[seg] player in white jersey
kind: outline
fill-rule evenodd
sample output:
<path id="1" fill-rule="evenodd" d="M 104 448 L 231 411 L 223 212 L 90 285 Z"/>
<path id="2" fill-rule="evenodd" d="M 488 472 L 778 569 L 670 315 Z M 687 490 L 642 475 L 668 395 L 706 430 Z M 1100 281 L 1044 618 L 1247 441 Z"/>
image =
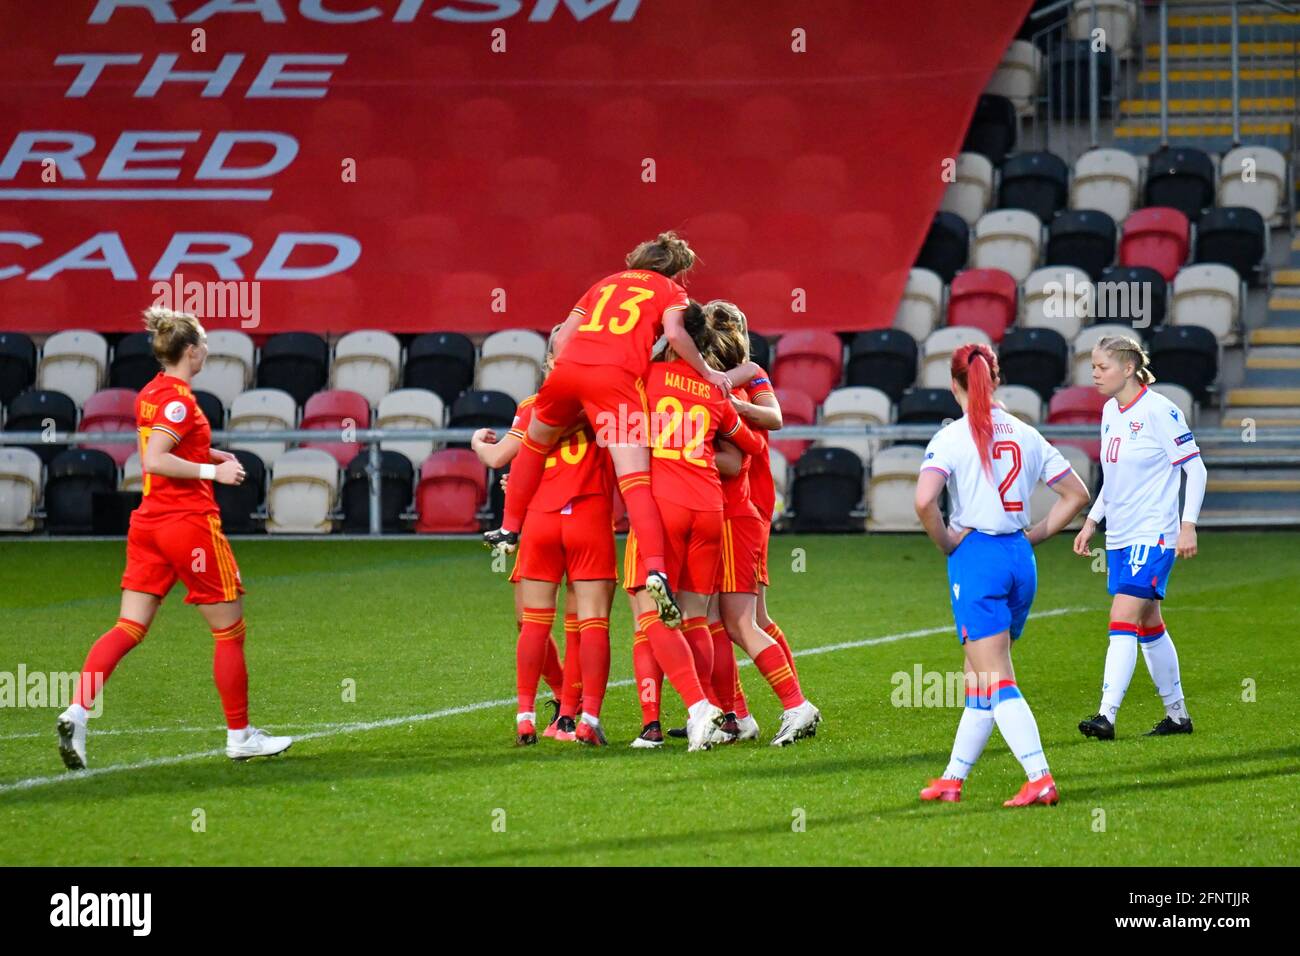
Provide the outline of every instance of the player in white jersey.
<path id="1" fill-rule="evenodd" d="M 1076 553 L 1088 557 L 1090 541 L 1099 521 L 1105 516 L 1109 593 L 1113 595 L 1101 701 L 1098 713 L 1080 722 L 1079 729 L 1085 736 L 1114 740 L 1117 714 L 1133 675 L 1139 645 L 1167 715 L 1147 735 L 1192 733 L 1192 724 L 1183 696 L 1177 653 L 1160 611 L 1175 557 L 1191 558 L 1197 551 L 1196 526 L 1208 476 L 1190 426 L 1174 403 L 1148 387 L 1155 380 L 1139 342 L 1125 335 L 1102 338 L 1093 352 L 1093 381 L 1110 400 L 1104 405 L 1101 432 L 1103 487 L 1073 547 Z M 1178 510 L 1180 478 L 1188 476 L 1181 523 Z"/>
<path id="2" fill-rule="evenodd" d="M 1033 546 L 1057 534 L 1089 502 L 1087 489 L 1062 456 L 1034 428 L 1006 412 L 992 397 L 1000 379 L 996 357 L 987 344 L 971 344 L 956 350 L 951 363 L 952 390 L 966 414 L 939 431 L 928 445 L 918 478 L 915 508 L 928 534 L 948 559 L 950 597 L 958 636 L 965 654 L 966 701 L 948 766 L 941 778 L 930 781 L 920 794 L 922 800 L 960 801 L 962 784 L 990 737 L 994 723 L 1025 770 L 1029 780 L 1004 806 L 1055 804 L 1060 799 L 1044 754 L 1034 716 L 1016 684 L 1010 656 L 1012 643 L 1021 636 L 1036 590 L 1037 576 Z M 1044 519 L 1031 525 L 1029 497 L 1040 479 L 1060 496 Z M 945 526 L 937 503 L 946 485 L 951 504 L 949 525 Z"/>

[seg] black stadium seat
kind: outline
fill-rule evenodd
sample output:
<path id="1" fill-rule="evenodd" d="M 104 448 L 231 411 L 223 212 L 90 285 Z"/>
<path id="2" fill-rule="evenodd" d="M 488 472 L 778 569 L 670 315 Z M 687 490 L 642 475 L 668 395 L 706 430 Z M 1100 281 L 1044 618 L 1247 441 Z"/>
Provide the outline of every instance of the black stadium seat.
<path id="1" fill-rule="evenodd" d="M 225 408 L 219 397 L 210 392 L 196 389 L 194 396 L 197 403 L 209 422 L 212 431 L 223 430 L 225 422 Z"/>
<path id="2" fill-rule="evenodd" d="M 472 428 L 489 427 L 494 429 L 500 438 L 511 427 L 516 409 L 516 403 L 510 396 L 502 392 L 486 390 L 468 390 L 454 402 L 451 408 L 448 423 L 448 428 Z M 469 448 L 469 442 L 447 444 L 447 448 Z"/>
<path id="3" fill-rule="evenodd" d="M 1015 147 L 1018 127 L 1018 121 L 1014 105 L 1010 99 L 996 94 L 981 94 L 962 146 L 962 152 L 974 152 L 986 156 L 994 166 L 1000 166 L 1004 159 Z"/>
<path id="4" fill-rule="evenodd" d="M 109 386 L 139 391 L 162 370 L 153 354 L 151 336 L 147 331 L 125 335 L 115 347 L 109 373 Z"/>
<path id="5" fill-rule="evenodd" d="M 423 334 L 414 339 L 408 347 L 404 381 L 404 387 L 425 389 L 435 392 L 448 407 L 473 383 L 476 358 L 475 348 L 471 340 L 462 334 L 442 332 Z"/>
<path id="6" fill-rule="evenodd" d="M 245 469 L 245 480 L 238 486 L 213 483 L 215 499 L 220 510 L 223 529 L 228 533 L 256 533 L 259 529 L 253 516 L 264 504 L 266 493 L 266 468 L 261 458 L 253 452 L 242 449 L 232 451 Z"/>
<path id="7" fill-rule="evenodd" d="M 1094 314 L 1096 323 L 1130 324 L 1141 332 L 1148 332 L 1164 323 L 1167 312 L 1167 284 L 1159 272 L 1153 268 L 1144 266 L 1114 266 L 1104 270 L 1095 287 Z"/>
<path id="8" fill-rule="evenodd" d="M 61 433 L 74 431 L 78 420 L 76 404 L 70 397 L 60 392 L 45 390 L 30 389 L 18 395 L 8 404 L 5 425 L 6 432 L 44 432 L 47 420 L 52 422 L 55 429 Z M 48 466 L 56 456 L 67 450 L 67 445 L 42 442 L 29 447 L 41 458 L 42 462 Z"/>
<path id="9" fill-rule="evenodd" d="M 0 332 L 0 404 L 7 405 L 16 396 L 34 384 L 37 361 L 35 344 L 27 335 L 17 332 Z"/>
<path id="10" fill-rule="evenodd" d="M 281 389 L 291 395 L 300 407 L 310 396 L 325 387 L 327 377 L 328 347 L 324 339 L 312 333 L 292 332 L 274 335 L 263 345 L 257 371 L 257 387 Z"/>
<path id="11" fill-rule="evenodd" d="M 1053 391 L 1064 382 L 1069 368 L 1069 346 L 1063 336 L 1053 328 L 1012 328 L 1004 337 L 999 348 L 999 364 L 1003 383 L 1029 387 L 1039 394 L 1045 402 L 1049 400 Z"/>
<path id="12" fill-rule="evenodd" d="M 898 403 L 898 412 L 896 423 L 900 425 L 931 424 L 941 424 L 946 421 L 960 418 L 963 413 L 960 406 L 949 388 L 913 388 L 906 391 Z M 923 440 L 896 441 L 895 444 L 924 446 L 927 442 Z"/>
<path id="13" fill-rule="evenodd" d="M 1217 207 L 1206 211 L 1199 221 L 1196 233 L 1194 261 L 1198 263 L 1221 263 L 1232 267 L 1242 279 L 1258 285 L 1262 277 L 1266 251 L 1266 225 L 1259 212 L 1249 207 Z"/>
<path id="14" fill-rule="evenodd" d="M 1210 329 L 1188 325 L 1166 325 L 1155 331 L 1150 338 L 1148 347 L 1152 370 L 1157 380 L 1180 385 L 1187 389 L 1199 403 L 1207 401 L 1209 388 L 1218 377 L 1218 343 L 1215 335 Z"/>
<path id="15" fill-rule="evenodd" d="M 795 467 L 792 490 L 793 531 L 800 532 L 839 531 L 864 531 L 864 523 L 860 516 L 855 519 L 852 513 L 858 508 L 863 496 L 864 476 L 862 461 L 854 451 L 834 447 L 812 447 L 802 455 Z"/>
<path id="16" fill-rule="evenodd" d="M 769 364 L 772 356 L 770 344 L 764 336 L 754 331 L 748 331 L 750 350 L 750 359 L 766 371 L 770 372 Z"/>
<path id="17" fill-rule="evenodd" d="M 1009 156 L 1002 165 L 998 209 L 1022 209 L 1032 212 L 1041 222 L 1050 223 L 1057 212 L 1065 208 L 1067 203 L 1069 172 L 1067 165 L 1061 158 L 1049 152 L 1031 152 Z"/>
<path id="18" fill-rule="evenodd" d="M 1095 283 L 1104 270 L 1114 262 L 1116 250 L 1116 228 L 1114 220 L 1106 213 L 1098 210 L 1073 210 L 1060 213 L 1049 225 L 1046 264 L 1075 266 L 1085 271 Z"/>
<path id="19" fill-rule="evenodd" d="M 945 284 L 949 283 L 958 271 L 964 268 L 969 257 L 969 228 L 966 222 L 955 213 L 941 211 L 936 213 L 915 263 L 918 268 L 928 269 L 938 274 Z"/>
<path id="20" fill-rule="evenodd" d="M 401 515 L 406 512 L 413 500 L 414 470 L 410 461 L 401 452 L 384 450 L 381 454 L 380 474 L 381 478 L 381 526 L 384 533 L 402 531 Z M 342 505 L 344 514 L 343 531 L 350 533 L 367 533 L 369 529 L 369 508 L 370 494 L 368 473 L 369 453 L 368 447 L 355 456 L 345 469 L 342 493 Z"/>
<path id="21" fill-rule="evenodd" d="M 850 386 L 867 386 L 879 389 L 890 397 L 891 402 L 897 403 L 905 390 L 914 383 L 917 371 L 918 349 L 916 342 L 908 333 L 897 329 L 881 329 L 857 334 L 849 348 L 845 383 Z"/>
<path id="22" fill-rule="evenodd" d="M 1182 211 L 1191 221 L 1198 221 L 1203 210 L 1214 205 L 1217 178 L 1214 161 L 1203 151 L 1187 147 L 1158 149 L 1149 159 L 1144 205 L 1169 207 Z"/>
<path id="23" fill-rule="evenodd" d="M 47 515 L 46 528 L 53 534 L 91 534 L 95 529 L 94 495 L 115 492 L 117 480 L 117 466 L 108 454 L 99 450 L 78 448 L 62 452 L 50 462 L 44 497 Z"/>

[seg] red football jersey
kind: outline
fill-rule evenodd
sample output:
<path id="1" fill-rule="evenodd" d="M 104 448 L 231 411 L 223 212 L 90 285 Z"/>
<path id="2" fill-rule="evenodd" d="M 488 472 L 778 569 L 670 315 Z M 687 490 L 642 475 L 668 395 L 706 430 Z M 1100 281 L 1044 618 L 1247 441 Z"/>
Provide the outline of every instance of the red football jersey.
<path id="1" fill-rule="evenodd" d="M 170 452 L 182 459 L 201 464 L 211 463 L 210 451 L 211 435 L 210 423 L 198 405 L 187 382 L 161 372 L 139 392 L 135 407 L 141 457 L 153 431 L 165 433 L 176 442 Z M 145 472 L 143 480 L 143 496 L 141 504 L 131 517 L 133 522 L 157 522 L 170 519 L 180 514 L 219 514 L 210 481 L 199 479 L 176 479 Z"/>
<path id="2" fill-rule="evenodd" d="M 647 371 L 653 346 L 662 333 L 663 317 L 668 312 L 687 309 L 688 301 L 686 291 L 675 281 L 658 273 L 639 270 L 627 270 L 605 277 L 590 288 L 570 312 L 582 320 L 566 344 L 560 357 L 565 361 L 586 365 L 620 366 L 642 377 Z"/>
<path id="3" fill-rule="evenodd" d="M 730 440 L 751 453 L 758 448 L 756 437 L 741 420 L 728 398 L 718 389 L 699 377 L 689 364 L 679 358 L 671 362 L 654 363 L 647 377 L 646 389 L 650 408 L 651 480 L 653 495 L 696 511 L 722 511 L 724 504 L 720 477 L 716 467 L 714 438 L 719 435 Z"/>
<path id="4" fill-rule="evenodd" d="M 563 510 L 574 498 L 595 494 L 612 495 L 612 463 L 607 450 L 597 444 L 594 432 L 584 417 L 578 424 L 567 430 L 548 455 L 540 485 L 529 505 L 529 510 L 552 512 Z M 519 405 L 509 433 L 522 441 L 532 417 L 536 395 L 523 399 Z"/>
<path id="5" fill-rule="evenodd" d="M 746 479 L 743 492 L 761 519 L 770 523 L 775 506 L 775 489 L 768 452 L 768 432 L 754 428 L 753 433 L 762 446 L 761 453 L 746 456 L 741 473 Z M 754 378 L 742 389 L 733 390 L 743 399 L 753 402 L 760 394 L 774 392 L 769 376 L 761 367 Z M 733 517 L 755 513 L 746 508 L 741 498 L 742 489 L 728 487 L 740 478 L 723 479 L 724 492 L 728 495 L 727 500 L 726 517 Z"/>

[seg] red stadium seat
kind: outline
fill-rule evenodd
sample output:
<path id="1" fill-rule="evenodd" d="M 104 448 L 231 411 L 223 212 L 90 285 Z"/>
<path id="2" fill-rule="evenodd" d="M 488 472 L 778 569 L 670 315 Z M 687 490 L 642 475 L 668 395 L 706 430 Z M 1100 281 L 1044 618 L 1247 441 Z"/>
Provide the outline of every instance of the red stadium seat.
<path id="1" fill-rule="evenodd" d="M 1049 403 L 1048 424 L 1077 424 L 1099 425 L 1102 419 L 1102 411 L 1107 399 L 1091 386 L 1073 386 L 1055 391 Z M 1062 439 L 1054 443 L 1060 445 L 1071 445 L 1083 451 L 1095 462 L 1100 461 L 1100 440 Z"/>
<path id="2" fill-rule="evenodd" d="M 135 405 L 136 393 L 130 389 L 112 388 L 100 391 L 90 396 L 84 404 L 82 419 L 79 430 L 85 432 L 132 432 L 136 431 Z M 120 469 L 137 449 L 138 443 L 122 442 L 123 443 L 86 444 L 80 447 L 102 451 L 108 454 Z"/>
<path id="3" fill-rule="evenodd" d="M 1189 248 L 1189 220 L 1180 210 L 1166 207 L 1150 207 L 1133 212 L 1123 223 L 1118 262 L 1123 266 L 1146 266 L 1156 269 L 1167 282 L 1171 282 L 1187 259 Z"/>
<path id="4" fill-rule="evenodd" d="M 466 449 L 448 449 L 435 452 L 422 465 L 415 500 L 418 517 L 415 531 L 423 533 L 443 533 L 474 532 L 481 529 L 475 514 L 486 498 L 486 469 L 473 452 Z"/>
<path id="5" fill-rule="evenodd" d="M 832 390 L 840 384 L 843 366 L 843 344 L 836 334 L 822 330 L 810 330 L 786 333 L 779 341 L 775 360 L 771 371 L 774 381 L 782 387 L 798 389 L 813 400 L 814 404 L 820 404 Z"/>
<path id="6" fill-rule="evenodd" d="M 842 157 L 825 154 L 807 154 L 796 157 L 785 165 L 782 174 L 782 183 L 779 205 L 789 211 L 800 211 L 819 216 L 833 216 L 845 208 L 849 189 L 850 174 L 847 162 Z"/>
<path id="7" fill-rule="evenodd" d="M 815 424 L 817 416 L 817 404 L 805 393 L 794 388 L 777 388 L 775 392 L 781 408 L 784 424 L 791 425 Z M 811 440 L 780 440 L 773 438 L 769 444 L 785 457 L 792 467 L 810 444 Z"/>
<path id="8" fill-rule="evenodd" d="M 311 395 L 305 403 L 303 417 L 299 427 L 305 430 L 322 429 L 336 430 L 346 428 L 364 429 L 370 426 L 370 407 L 365 397 L 355 392 L 344 390 L 324 390 Z M 332 455 L 345 468 L 363 447 L 354 442 L 304 442 L 301 447 L 320 449 Z"/>
<path id="9" fill-rule="evenodd" d="M 744 217 L 732 211 L 720 211 L 692 217 L 685 225 L 683 233 L 692 246 L 706 251 L 699 266 L 701 273 L 714 277 L 734 275 L 744 271 L 753 263 L 753 249 L 749 224 Z"/>
<path id="10" fill-rule="evenodd" d="M 778 94 L 753 96 L 741 104 L 732 119 L 730 146 L 736 153 L 747 158 L 783 158 L 791 155 L 806 142 L 803 129 L 804 112 L 790 97 Z"/>
<path id="11" fill-rule="evenodd" d="M 495 167 L 492 176 L 493 184 L 492 199 L 499 214 L 517 216 L 533 221 L 557 213 L 557 203 L 565 192 L 566 180 L 559 165 L 545 156 L 525 156 L 507 159 Z"/>
<path id="12" fill-rule="evenodd" d="M 507 100 L 500 98 L 483 97 L 467 100 L 456 107 L 451 115 L 445 141 L 453 155 L 481 162 L 485 159 L 498 161 L 515 154 L 515 145 L 519 124 L 516 108 Z"/>
<path id="13" fill-rule="evenodd" d="M 1017 283 L 1011 275 L 999 269 L 973 269 L 958 273 L 951 282 L 947 325 L 977 328 L 985 332 L 995 344 L 1000 342 L 1008 327 L 1014 323 L 1017 313 Z"/>
<path id="14" fill-rule="evenodd" d="M 406 274 L 423 276 L 432 271 L 453 269 L 463 258 L 461 227 L 453 217 L 438 215 L 420 215 L 398 219 L 389 230 L 386 256 L 385 260 L 394 271 Z"/>
<path id="15" fill-rule="evenodd" d="M 585 274 L 590 271 L 604 269 L 602 275 L 614 271 L 621 266 L 619 259 L 611 256 L 601 220 L 590 214 L 571 212 L 550 217 L 535 225 L 533 233 L 533 251 L 530 264 L 539 269 L 566 269 L 573 273 Z"/>

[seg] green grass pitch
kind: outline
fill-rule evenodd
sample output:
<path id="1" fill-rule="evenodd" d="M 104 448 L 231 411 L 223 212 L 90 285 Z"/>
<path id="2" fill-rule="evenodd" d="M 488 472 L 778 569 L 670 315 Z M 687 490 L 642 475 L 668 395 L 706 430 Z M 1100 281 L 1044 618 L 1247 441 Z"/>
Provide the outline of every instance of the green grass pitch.
<path id="1" fill-rule="evenodd" d="M 996 732 L 958 805 L 921 805 L 916 790 L 945 766 L 959 710 L 895 706 L 896 675 L 959 670 L 942 557 L 920 537 L 775 537 L 770 605 L 798 654 L 799 676 L 825 718 L 817 738 L 783 749 L 767 747 L 780 707 L 753 667 L 741 671 L 764 741 L 689 755 L 679 740 L 659 751 L 631 750 L 641 720 L 630 685 L 611 689 L 603 716 L 612 744 L 601 751 L 548 741 L 520 750 L 513 745 L 514 632 L 509 586 L 482 549 L 470 541 L 235 541 L 245 582 L 253 723 L 304 737 L 281 759 L 235 764 L 214 751 L 224 744 L 219 702 L 211 682 L 211 637 L 176 589 L 143 644 L 125 660 L 107 687 L 104 716 L 91 723 L 89 776 L 65 775 L 54 744 L 54 709 L 0 707 L 0 864 L 493 864 L 507 865 L 812 864 L 1288 864 L 1298 859 L 1296 767 L 1300 765 L 1300 672 L 1294 631 L 1300 602 L 1300 535 L 1203 531 L 1200 557 L 1174 568 L 1166 617 L 1179 652 L 1194 735 L 1144 739 L 1163 711 L 1140 660 L 1113 744 L 1083 739 L 1074 725 L 1096 708 L 1107 637 L 1106 580 L 1061 537 L 1038 549 L 1040 585 L 1033 618 L 1015 654 L 1018 681 L 1034 711 L 1063 801 L 1056 808 L 1003 809 L 1023 775 Z M 75 671 L 92 641 L 117 617 L 122 542 L 0 542 L 0 673 Z M 615 596 L 612 681 L 632 676 L 627 601 Z M 681 701 L 668 691 L 665 723 L 681 721 Z"/>

